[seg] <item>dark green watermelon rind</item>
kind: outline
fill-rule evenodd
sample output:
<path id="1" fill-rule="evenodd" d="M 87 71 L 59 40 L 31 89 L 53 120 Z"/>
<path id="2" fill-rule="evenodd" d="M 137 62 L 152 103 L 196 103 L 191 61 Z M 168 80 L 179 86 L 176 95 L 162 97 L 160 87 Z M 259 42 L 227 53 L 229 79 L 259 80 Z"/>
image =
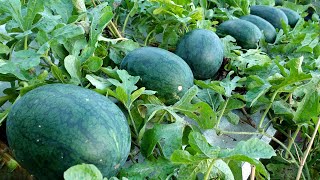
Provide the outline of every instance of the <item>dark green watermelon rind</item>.
<path id="1" fill-rule="evenodd" d="M 187 62 L 193 72 L 195 79 L 208 79 L 213 77 L 217 73 L 220 68 L 222 64 L 223 58 L 223 47 L 222 43 L 217 35 L 213 32 L 208 30 L 201 29 L 197 29 L 190 32 L 183 36 L 179 42 L 175 53 Z"/>
<path id="2" fill-rule="evenodd" d="M 258 16 L 252 15 L 246 15 L 239 18 L 248 21 L 254 24 L 262 31 L 263 31 L 264 37 L 265 35 L 266 42 L 271 43 L 273 43 L 275 41 L 277 33 L 275 28 L 269 22 L 262 18 Z"/>
<path id="3" fill-rule="evenodd" d="M 178 101 L 184 94 L 193 84 L 193 74 L 190 68 L 186 62 L 178 56 L 168 51 L 159 48 L 151 47 L 142 47 L 131 52 L 124 58 L 120 65 L 120 69 L 126 69 L 130 75 L 135 76 L 140 76 L 139 86 L 143 86 L 151 90 L 157 91 L 157 96 L 161 99 L 167 104 L 172 104 Z"/>
<path id="4" fill-rule="evenodd" d="M 220 36 L 230 35 L 234 37 L 239 45 L 243 47 L 244 48 L 249 49 L 256 48 L 258 43 L 262 36 L 262 34 L 260 30 L 257 26 L 250 22 L 244 20 L 238 19 L 234 19 L 223 22 L 219 25 L 217 29 L 217 34 Z"/>
<path id="5" fill-rule="evenodd" d="M 278 8 L 284 12 L 288 19 L 288 24 L 292 27 L 294 27 L 298 21 L 301 17 L 302 16 L 298 15 L 300 14 L 288 8 Z"/>
<path id="6" fill-rule="evenodd" d="M 272 24 L 275 28 L 282 29 L 282 22 L 283 20 L 285 24 L 288 24 L 288 19 L 284 12 L 283 12 L 279 9 L 274 7 L 263 5 L 256 5 L 250 7 L 250 14 L 258 16 L 266 20 Z"/>
<path id="7" fill-rule="evenodd" d="M 53 84 L 55 85 L 46 85 L 31 91 L 16 102 L 10 111 L 7 122 L 7 133 L 9 145 L 13 150 L 15 156 L 21 165 L 33 174 L 40 179 L 57 179 L 62 178 L 63 172 L 71 166 L 82 163 L 95 164 L 107 178 L 116 174 L 118 168 L 125 163 L 130 150 L 131 141 L 130 132 L 126 118 L 119 108 L 107 98 L 90 90 L 71 85 Z"/>

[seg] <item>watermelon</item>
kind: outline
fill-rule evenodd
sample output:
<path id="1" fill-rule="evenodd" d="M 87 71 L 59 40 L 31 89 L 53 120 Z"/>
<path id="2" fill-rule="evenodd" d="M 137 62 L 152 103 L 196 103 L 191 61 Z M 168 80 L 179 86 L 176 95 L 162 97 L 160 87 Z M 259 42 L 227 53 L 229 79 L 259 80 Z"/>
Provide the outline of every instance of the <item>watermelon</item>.
<path id="1" fill-rule="evenodd" d="M 250 14 L 258 16 L 266 20 L 274 26 L 275 28 L 282 29 L 282 20 L 283 22 L 283 23 L 288 24 L 288 19 L 285 13 L 279 9 L 278 8 L 264 5 L 255 5 L 250 7 Z"/>
<path id="2" fill-rule="evenodd" d="M 114 176 L 118 170 L 125 162 L 130 150 L 131 141 L 130 132 L 126 117 L 120 109 L 110 100 L 106 97 L 95 92 L 78 86 L 62 84 L 51 84 L 42 86 L 31 91 L 20 98 L 12 107 L 8 116 L 7 123 L 7 135 L 9 146 L 13 151 L 15 157 L 22 166 L 39 179 L 62 179 L 64 171 L 74 165 L 84 163 L 96 165 L 105 177 Z"/>
<path id="3" fill-rule="evenodd" d="M 147 89 L 157 91 L 157 95 L 164 103 L 169 105 L 174 103 L 178 101 L 184 94 L 189 88 L 193 86 L 193 80 L 194 76 L 190 68 L 186 62 L 175 54 L 166 50 L 160 48 L 152 47 L 142 47 L 130 52 L 126 56 L 122 61 L 120 65 L 120 69 L 126 69 L 130 75 L 135 76 L 140 76 L 140 80 L 138 86 L 146 87 Z"/>
<path id="4" fill-rule="evenodd" d="M 248 49 L 252 49 L 257 47 L 258 43 L 262 36 L 262 34 L 259 28 L 254 24 L 248 21 L 240 19 L 232 19 L 224 22 L 219 25 L 217 29 L 217 33 L 219 36 L 223 36 L 230 35 L 234 37 L 239 45 L 243 48 Z"/>
<path id="5" fill-rule="evenodd" d="M 271 24 L 267 21 L 264 19 L 258 16 L 252 15 L 246 15 L 239 18 L 248 21 L 256 25 L 263 33 L 265 37 L 266 42 L 271 43 L 273 43 L 275 41 L 277 33 L 275 28 L 274 28 L 272 24 Z"/>
<path id="6" fill-rule="evenodd" d="M 193 72 L 195 79 L 208 79 L 213 77 L 217 72 L 222 65 L 223 57 L 223 47 L 222 43 L 217 35 L 213 32 L 209 30 L 201 29 L 196 29 L 189 32 L 183 36 L 179 42 L 175 53 L 187 62 Z"/>

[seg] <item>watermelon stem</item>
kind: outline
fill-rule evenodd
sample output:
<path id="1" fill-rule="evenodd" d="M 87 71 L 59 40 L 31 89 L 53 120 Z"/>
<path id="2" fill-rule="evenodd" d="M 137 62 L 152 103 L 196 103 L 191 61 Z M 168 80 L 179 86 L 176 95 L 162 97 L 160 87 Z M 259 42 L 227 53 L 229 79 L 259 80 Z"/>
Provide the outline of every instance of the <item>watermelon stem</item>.
<path id="1" fill-rule="evenodd" d="M 293 144 L 294 144 L 295 140 L 297 136 L 300 131 L 301 127 L 301 125 L 298 125 L 298 126 L 292 137 L 289 138 L 288 149 L 289 151 L 286 151 L 285 156 L 285 158 L 288 158 L 289 154 L 288 153 L 291 149 Z"/>
<path id="2" fill-rule="evenodd" d="M 222 110 L 221 111 L 219 116 L 218 119 L 216 127 L 218 128 L 223 115 L 229 101 L 229 98 L 227 97 Z"/>
<path id="3" fill-rule="evenodd" d="M 265 110 L 260 120 L 259 124 L 258 129 L 261 129 L 266 116 L 272 106 L 273 102 L 274 102 L 275 98 L 279 91 L 277 89 L 273 94 L 269 105 L 268 106 Z"/>
<path id="4" fill-rule="evenodd" d="M 129 108 L 127 108 L 128 114 L 129 114 L 129 118 L 131 122 L 134 132 L 134 135 L 137 136 L 138 134 L 137 127 L 136 129 L 135 123 L 132 116 L 131 112 Z"/>

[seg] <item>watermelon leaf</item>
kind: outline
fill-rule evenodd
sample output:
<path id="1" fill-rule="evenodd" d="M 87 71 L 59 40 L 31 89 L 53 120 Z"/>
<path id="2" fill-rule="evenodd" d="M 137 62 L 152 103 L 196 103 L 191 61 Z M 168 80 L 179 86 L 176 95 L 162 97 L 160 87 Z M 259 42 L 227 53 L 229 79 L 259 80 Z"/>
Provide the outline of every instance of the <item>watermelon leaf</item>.
<path id="1" fill-rule="evenodd" d="M 315 118 L 319 116 L 319 92 L 319 87 L 320 83 L 319 76 L 315 75 L 310 82 L 301 87 L 300 87 L 299 91 L 303 91 L 304 92 L 304 96 L 302 100 L 298 103 L 298 107 L 295 113 L 294 114 L 293 120 L 298 124 L 307 123 L 313 118 Z"/>
<path id="2" fill-rule="evenodd" d="M 99 180 L 103 180 L 103 177 L 101 173 L 97 167 L 95 165 L 91 164 L 79 164 L 81 165 L 76 165 L 71 167 L 64 172 L 64 179 L 66 180 L 83 179 Z"/>
<path id="3" fill-rule="evenodd" d="M 201 128 L 209 129 L 213 127 L 217 122 L 217 118 L 216 114 L 211 107 L 207 103 L 203 102 L 191 103 L 192 99 L 197 95 L 198 91 L 198 90 L 197 86 L 194 86 L 189 89 L 179 101 L 173 105 L 173 109 L 184 114 L 198 123 Z"/>
<path id="4" fill-rule="evenodd" d="M 71 77 L 71 82 L 77 85 L 81 83 L 81 65 L 79 61 L 76 57 L 72 55 L 68 55 L 64 60 L 64 65 L 67 71 Z"/>
<path id="5" fill-rule="evenodd" d="M 169 159 L 171 155 L 174 151 L 182 148 L 182 141 L 183 131 L 185 126 L 186 125 L 179 121 L 176 122 L 171 124 L 156 124 L 153 128 L 148 130 L 145 132 L 141 142 L 141 153 L 146 157 L 148 157 L 152 155 L 154 149 L 157 144 L 160 146 L 164 157 L 168 159 Z"/>
<path id="6" fill-rule="evenodd" d="M 295 83 L 311 79 L 311 74 L 307 74 L 302 71 L 302 63 L 304 58 L 302 57 L 298 58 L 296 58 L 289 61 L 287 64 L 290 69 L 290 74 L 286 77 L 282 81 L 279 85 L 275 85 L 271 88 L 276 89 L 280 89 L 280 90 L 289 85 L 295 84 Z"/>
<path id="7" fill-rule="evenodd" d="M 46 6 L 49 8 L 59 16 L 60 16 L 63 23 L 67 23 L 69 19 L 72 15 L 73 7 L 72 1 L 68 0 L 52 0 L 50 1 L 44 1 Z"/>
<path id="8" fill-rule="evenodd" d="M 18 25 L 23 31 L 27 29 L 24 29 L 23 20 L 21 12 L 21 4 L 20 0 L 1 0 L 0 3 L 0 5 L 1 11 L 9 13 L 11 17 L 15 20 Z"/>
<path id="9" fill-rule="evenodd" d="M 225 158 L 231 156 L 239 154 L 245 155 L 251 158 L 264 158 L 266 159 L 271 158 L 271 157 L 276 155 L 275 152 L 271 146 L 263 141 L 259 139 L 255 138 L 252 138 L 246 141 L 241 141 L 237 144 L 235 148 L 231 150 L 221 150 L 219 157 L 221 158 Z"/>
<path id="10" fill-rule="evenodd" d="M 98 44 L 98 39 L 101 34 L 110 21 L 112 20 L 113 16 L 112 7 L 108 6 L 108 2 L 104 2 L 99 5 L 93 9 L 89 13 L 89 18 L 91 22 L 90 30 L 89 35 L 89 40 L 88 44 L 81 53 L 80 60 L 82 62 L 86 61 L 87 59 L 93 55 L 96 48 Z"/>
<path id="11" fill-rule="evenodd" d="M 99 70 L 102 66 L 103 65 L 103 61 L 102 59 L 98 57 L 93 56 L 89 58 L 82 64 L 83 68 L 85 68 L 89 70 L 91 72 L 95 72 Z"/>
<path id="12" fill-rule="evenodd" d="M 29 0 L 27 6 L 27 13 L 25 17 L 24 16 L 24 21 L 23 25 L 25 30 L 28 30 L 32 28 L 32 25 L 34 20 L 36 16 L 39 12 L 43 11 L 44 7 L 44 1 L 42 0 Z"/>
<path id="13" fill-rule="evenodd" d="M 10 50 L 10 48 L 2 43 L 0 43 L 0 54 L 8 54 Z"/>
<path id="14" fill-rule="evenodd" d="M 99 76 L 97 76 L 93 74 L 87 74 L 86 77 L 86 79 L 88 79 L 90 83 L 98 89 L 103 90 L 106 88 L 111 86 L 112 84 L 106 79 Z"/>
<path id="15" fill-rule="evenodd" d="M 204 154 L 206 157 L 211 158 L 216 158 L 218 157 L 218 153 L 216 153 L 220 151 L 220 148 L 213 147 L 209 145 L 206 139 L 201 133 L 197 132 L 191 132 L 188 137 L 189 138 L 189 142 L 190 146 L 193 150 L 195 152 L 200 154 Z"/>
<path id="16" fill-rule="evenodd" d="M 232 91 L 234 91 L 236 87 L 241 87 L 241 86 L 238 82 L 241 78 L 237 76 L 235 76 L 232 80 L 230 76 L 235 72 L 231 71 L 230 71 L 225 79 L 224 79 L 220 82 L 220 86 L 224 88 L 224 95 L 227 97 L 231 97 L 232 93 Z"/>
<path id="17" fill-rule="evenodd" d="M 174 164 L 168 160 L 163 158 L 158 158 L 160 159 L 152 160 L 154 161 L 147 160 L 142 163 L 135 164 L 127 168 L 122 169 L 119 174 L 120 177 L 125 177 L 129 179 L 166 179 L 178 166 Z"/>

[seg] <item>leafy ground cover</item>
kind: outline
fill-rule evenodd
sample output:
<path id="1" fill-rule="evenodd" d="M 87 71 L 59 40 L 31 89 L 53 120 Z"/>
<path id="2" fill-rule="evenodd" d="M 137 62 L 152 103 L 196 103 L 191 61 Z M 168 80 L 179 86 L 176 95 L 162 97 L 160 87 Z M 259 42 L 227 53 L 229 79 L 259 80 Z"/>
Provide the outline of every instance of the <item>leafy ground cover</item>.
<path id="1" fill-rule="evenodd" d="M 219 24 L 225 21 L 249 14 L 251 5 L 260 4 L 274 6 L 275 1 L 271 0 L 256 1 L 252 0 L 192 0 L 136 0 L 114 1 L 54 0 L 50 1 L 38 0 L 0 0 L 0 23 L 6 26 L 0 29 L 0 81 L 10 82 L 11 87 L 4 90 L 4 96 L 0 97 L 0 105 L 4 104 L 8 101 L 12 103 L 30 90 L 48 83 L 67 83 L 81 86 L 113 98 L 127 115 L 132 135 L 132 147 L 127 163 L 116 177 L 104 177 L 114 179 L 242 179 L 241 166 L 244 161 L 253 165 L 256 179 L 319 179 L 319 142 L 319 111 L 320 64 L 319 23 L 319 2 L 284 1 L 283 6 L 294 10 L 302 16 L 294 27 L 282 23 L 282 29 L 278 29 L 275 42 L 271 44 L 262 39 L 256 49 L 244 49 L 237 45 L 235 39 L 230 36 L 221 37 L 224 47 L 224 62 L 215 78 L 207 80 L 195 80 L 195 85 L 175 104 L 168 106 L 158 99 L 156 92 L 137 85 L 139 77 L 129 75 L 126 71 L 118 68 L 124 56 L 134 49 L 145 46 L 155 46 L 174 52 L 178 41 L 185 33 L 197 28 L 201 28 L 215 31 Z M 232 149 L 222 148 L 208 143 L 202 133 L 203 129 L 214 129 L 219 135 L 237 134 L 260 135 L 271 138 L 276 145 L 272 146 L 256 138 L 240 142 Z M 94 165 L 83 164 L 69 168 L 64 175 L 65 179 L 88 178 L 103 179 L 103 176 Z M 221 129 L 219 125 L 223 116 L 234 125 L 244 121 L 256 128 L 256 132 L 234 132 Z M 19 166 L 9 152 L 5 151 L 1 153 L 1 159 L 6 168 L 13 170 Z M 266 134 L 266 124 L 272 124 L 285 140 Z M 263 114 L 259 123 L 255 124 L 250 121 L 250 115 L 258 111 Z M 10 108 L 6 108 L 1 114 L 0 124 L 5 127 L 5 120 Z M 242 120 L 233 110 L 240 110 L 249 117 Z M 184 116 L 194 119 L 195 123 L 184 120 Z M 270 121 L 265 123 L 266 116 Z"/>

